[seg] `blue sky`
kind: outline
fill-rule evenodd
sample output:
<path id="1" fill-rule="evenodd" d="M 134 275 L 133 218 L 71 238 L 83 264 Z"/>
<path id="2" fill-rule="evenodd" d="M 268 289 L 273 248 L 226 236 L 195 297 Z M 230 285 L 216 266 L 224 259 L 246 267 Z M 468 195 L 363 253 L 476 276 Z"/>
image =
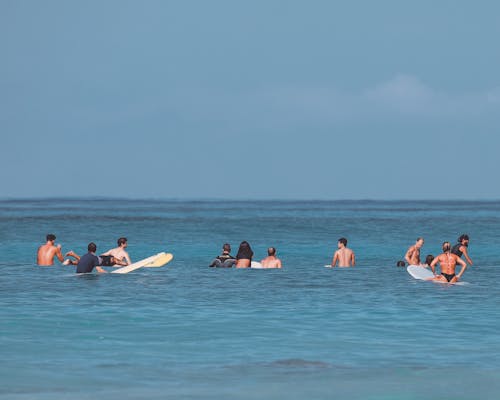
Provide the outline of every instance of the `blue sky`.
<path id="1" fill-rule="evenodd" d="M 498 176 L 500 169 L 500 51 L 500 5 L 493 1 L 308 1 L 5 1 L 0 2 L 0 128 L 2 139 L 0 150 L 0 197 L 102 196 L 152 198 L 327 199 L 500 199 Z"/>

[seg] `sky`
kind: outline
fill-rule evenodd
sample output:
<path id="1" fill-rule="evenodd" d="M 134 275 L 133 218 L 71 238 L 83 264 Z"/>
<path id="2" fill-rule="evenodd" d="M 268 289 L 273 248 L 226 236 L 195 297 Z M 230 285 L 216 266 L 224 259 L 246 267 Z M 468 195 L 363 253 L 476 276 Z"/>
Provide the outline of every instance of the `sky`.
<path id="1" fill-rule="evenodd" d="M 220 199 L 500 199 L 498 176 L 500 169 L 500 3 L 493 1 L 334 1 L 218 0 L 152 1 L 34 1 L 0 0 L 0 198 L 57 197 L 94 197 Z"/>

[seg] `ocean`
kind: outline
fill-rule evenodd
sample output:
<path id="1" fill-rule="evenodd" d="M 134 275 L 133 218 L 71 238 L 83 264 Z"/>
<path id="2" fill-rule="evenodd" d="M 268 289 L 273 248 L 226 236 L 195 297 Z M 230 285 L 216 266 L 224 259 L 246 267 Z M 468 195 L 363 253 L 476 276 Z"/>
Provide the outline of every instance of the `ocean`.
<path id="1" fill-rule="evenodd" d="M 0 399 L 371 399 L 498 399 L 500 391 L 500 254 L 500 201 L 214 201 L 90 199 L 0 200 Z M 36 251 L 47 233 L 54 233 L 64 252 L 71 250 L 83 255 L 90 240 L 97 244 L 99 253 L 116 246 L 117 237 L 128 237 L 128 252 L 134 261 L 164 250 L 174 254 L 174 260 L 163 268 L 141 269 L 125 275 L 107 274 L 75 275 L 75 266 L 36 267 Z M 397 263 L 420 235 L 426 240 L 421 255 L 439 254 L 443 240 L 455 242 L 462 232 L 470 235 L 469 253 L 475 264 L 462 276 L 467 285 L 453 286 L 413 280 Z M 284 266 L 282 270 L 216 269 L 207 267 L 226 241 L 232 245 L 234 254 L 242 240 L 250 242 L 257 261 L 265 257 L 267 247 L 275 246 Z M 357 266 L 349 269 L 323 268 L 330 262 L 339 237 L 345 237 L 356 254 Z"/>

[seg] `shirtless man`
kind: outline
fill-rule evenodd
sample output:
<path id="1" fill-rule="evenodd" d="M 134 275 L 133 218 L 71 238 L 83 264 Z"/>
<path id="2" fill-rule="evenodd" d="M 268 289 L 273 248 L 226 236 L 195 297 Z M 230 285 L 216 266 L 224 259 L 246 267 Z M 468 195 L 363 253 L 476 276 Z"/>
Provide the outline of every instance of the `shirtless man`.
<path id="1" fill-rule="evenodd" d="M 126 249 L 128 245 L 127 238 L 122 237 L 117 240 L 118 247 L 109 250 L 100 256 L 112 256 L 110 266 L 124 266 L 128 265 L 132 263 L 128 253 L 127 254 Z"/>
<path id="2" fill-rule="evenodd" d="M 339 267 L 351 267 L 355 266 L 355 256 L 354 252 L 350 249 L 346 247 L 347 245 L 347 238 L 340 238 L 338 241 L 338 249 L 334 254 L 331 266 L 335 267 L 338 261 Z"/>
<path id="3" fill-rule="evenodd" d="M 282 268 L 282 264 L 280 259 L 276 257 L 276 249 L 273 247 L 269 247 L 268 250 L 268 256 L 262 260 L 261 261 L 262 267 L 265 268 Z"/>
<path id="4" fill-rule="evenodd" d="M 449 242 L 444 242 L 442 246 L 443 253 L 439 255 L 432 261 L 431 266 L 432 271 L 435 275 L 435 278 L 431 279 L 431 280 L 439 282 L 448 283 L 456 283 L 461 277 L 466 269 L 467 265 L 462 259 L 455 254 L 451 254 L 451 246 Z M 438 262 L 440 264 L 441 274 L 436 276 L 435 272 L 435 267 Z M 457 276 L 455 273 L 457 263 L 463 267 Z"/>
<path id="5" fill-rule="evenodd" d="M 47 234 L 46 237 L 47 242 L 39 247 L 37 253 L 37 264 L 41 266 L 52 266 L 54 263 L 54 257 L 57 257 L 60 262 L 64 262 L 64 258 L 61 251 L 61 244 L 55 245 L 56 236 L 52 234 Z"/>
<path id="6" fill-rule="evenodd" d="M 420 249 L 423 247 L 424 243 L 424 239 L 422 238 L 418 238 L 415 244 L 416 245 L 410 246 L 405 255 L 405 259 L 409 265 L 415 265 L 420 266 L 421 264 L 420 253 Z"/>
<path id="7" fill-rule="evenodd" d="M 458 238 L 456 246 L 455 244 L 451 250 L 451 253 L 455 254 L 459 257 L 464 256 L 468 263 L 472 266 L 474 264 L 468 254 L 468 251 L 469 237 L 467 234 L 463 234 Z"/>

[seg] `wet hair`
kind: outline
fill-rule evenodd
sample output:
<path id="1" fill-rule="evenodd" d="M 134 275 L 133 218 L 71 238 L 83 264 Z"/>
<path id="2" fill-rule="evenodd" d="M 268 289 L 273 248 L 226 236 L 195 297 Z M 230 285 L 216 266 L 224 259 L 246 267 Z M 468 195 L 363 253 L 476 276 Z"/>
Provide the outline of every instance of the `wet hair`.
<path id="1" fill-rule="evenodd" d="M 347 239 L 343 237 L 339 239 L 338 238 L 338 242 L 342 243 L 343 244 L 345 245 L 343 246 L 347 246 Z"/>
<path id="2" fill-rule="evenodd" d="M 268 250 L 268 255 L 270 256 L 274 256 L 276 253 L 276 249 L 273 247 L 269 247 Z"/>
<path id="3" fill-rule="evenodd" d="M 460 243 L 464 240 L 469 240 L 469 236 L 467 234 L 463 234 L 456 240 Z"/>
<path id="4" fill-rule="evenodd" d="M 53 234 L 47 234 L 46 236 L 46 240 L 48 241 L 52 241 L 56 240 L 56 236 Z"/>
<path id="5" fill-rule="evenodd" d="M 88 244 L 88 251 L 94 253 L 96 252 L 97 248 L 96 244 L 92 242 Z"/>
<path id="6" fill-rule="evenodd" d="M 118 246 L 122 246 L 120 245 L 127 243 L 128 240 L 126 240 L 128 239 L 124 237 L 120 237 L 117 241 Z"/>
<path id="7" fill-rule="evenodd" d="M 396 267 L 405 267 L 405 265 L 406 265 L 404 261 L 400 260 L 399 260 L 396 265 L 398 266 Z"/>
<path id="8" fill-rule="evenodd" d="M 451 246 L 450 242 L 446 241 L 444 242 L 443 242 L 442 246 L 443 252 L 447 252 L 451 250 Z"/>
<path id="9" fill-rule="evenodd" d="M 246 241 L 242 241 L 240 244 L 236 258 L 239 259 L 252 259 L 254 253 L 253 252 L 251 248 L 249 243 Z"/>
<path id="10" fill-rule="evenodd" d="M 421 240 L 425 240 L 424 239 L 423 237 L 418 237 L 416 241 L 417 242 Z"/>
<path id="11" fill-rule="evenodd" d="M 224 252 L 225 251 L 229 252 L 231 251 L 231 247 L 229 243 L 225 243 L 222 248 Z"/>
<path id="12" fill-rule="evenodd" d="M 425 263 L 428 265 L 430 265 L 434 259 L 434 256 L 430 254 L 426 256 Z"/>

